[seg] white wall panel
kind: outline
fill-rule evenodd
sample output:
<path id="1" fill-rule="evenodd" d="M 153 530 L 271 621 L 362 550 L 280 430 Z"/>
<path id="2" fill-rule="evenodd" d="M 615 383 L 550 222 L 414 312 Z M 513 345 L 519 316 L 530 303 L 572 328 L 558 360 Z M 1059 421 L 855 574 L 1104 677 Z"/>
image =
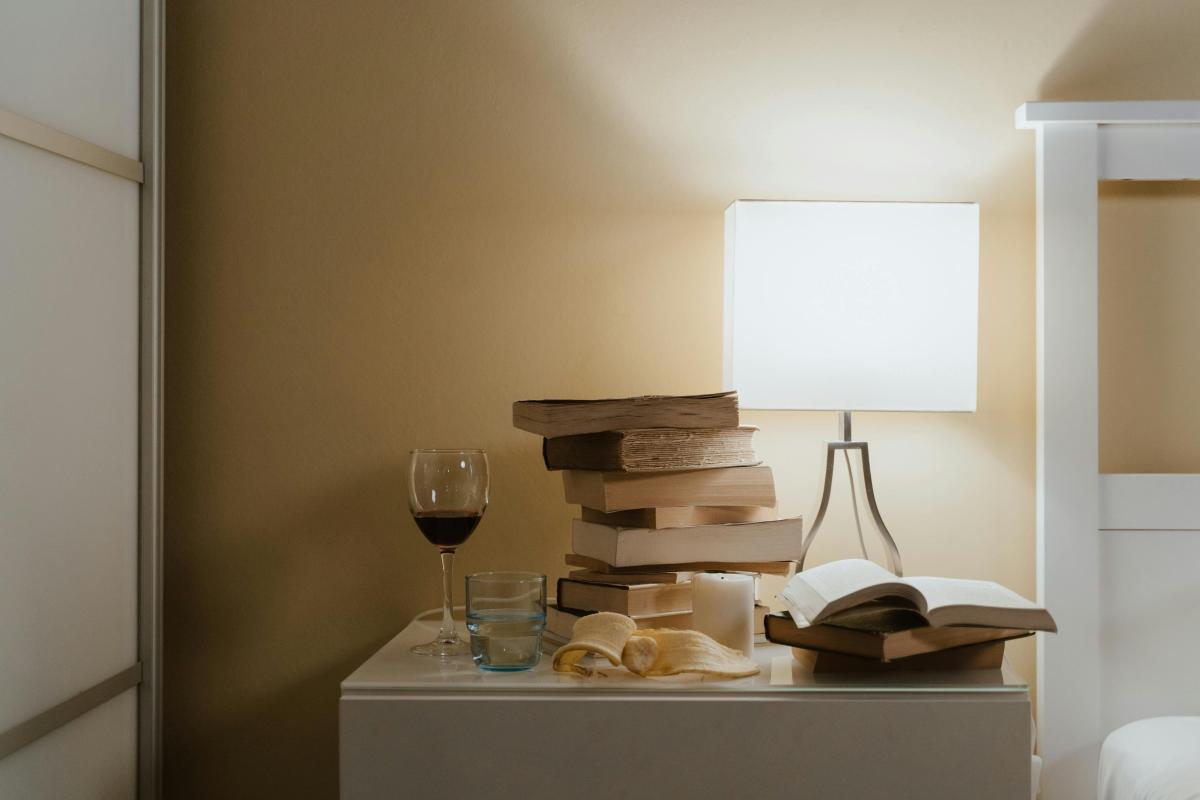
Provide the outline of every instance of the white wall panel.
<path id="1" fill-rule="evenodd" d="M 136 690 L 129 690 L 0 761 L 0 798 L 16 800 L 131 800 L 135 796 L 134 781 L 136 766 Z"/>
<path id="2" fill-rule="evenodd" d="M 137 567 L 138 184 L 0 137 L 0 731 L 125 668 L 136 661 Z"/>
<path id="3" fill-rule="evenodd" d="M 1186 474 L 1101 474 L 1100 479 L 1100 526 L 1102 530 L 1200 531 L 1200 475 Z"/>
<path id="4" fill-rule="evenodd" d="M 139 0 L 1 0 L 0 5 L 0 107 L 29 118 L 136 159 L 139 148 Z"/>
<path id="5" fill-rule="evenodd" d="M 1125 125 L 1101 127 L 1100 174 L 1103 180 L 1188 180 L 1200 177 L 1200 128 L 1187 125 Z"/>
<path id="6" fill-rule="evenodd" d="M 1101 694 L 1103 734 L 1135 719 L 1163 715 L 1200 714 L 1200 693 L 1197 689 L 1197 666 L 1200 662 L 1200 582 L 1195 571 L 1200 563 L 1200 533 L 1173 531 L 1102 532 L 1101 536 L 1102 686 Z"/>

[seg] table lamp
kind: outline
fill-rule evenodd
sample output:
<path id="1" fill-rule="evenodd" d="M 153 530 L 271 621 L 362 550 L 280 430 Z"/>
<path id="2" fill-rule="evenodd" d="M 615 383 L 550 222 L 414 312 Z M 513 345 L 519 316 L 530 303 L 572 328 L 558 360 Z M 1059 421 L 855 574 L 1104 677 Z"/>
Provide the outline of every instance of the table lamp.
<path id="1" fill-rule="evenodd" d="M 850 478 L 851 500 L 861 546 L 866 554 L 849 451 L 859 451 L 864 498 L 894 574 L 902 575 L 901 556 L 876 503 L 867 442 L 852 439 L 851 411 L 975 411 L 976 401 L 978 300 L 978 204 L 963 203 L 738 201 L 727 208 L 725 220 L 724 377 L 726 386 L 737 388 L 743 409 L 836 410 L 840 415 L 840 439 L 828 443 L 822 494 L 817 514 L 801 546 L 800 568 L 829 507 L 836 453 L 842 452 Z"/>

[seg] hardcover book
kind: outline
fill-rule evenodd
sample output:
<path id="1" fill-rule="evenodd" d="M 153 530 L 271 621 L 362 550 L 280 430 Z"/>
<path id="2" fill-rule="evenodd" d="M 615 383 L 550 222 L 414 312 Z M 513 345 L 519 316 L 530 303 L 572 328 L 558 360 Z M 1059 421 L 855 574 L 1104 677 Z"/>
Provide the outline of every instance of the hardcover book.
<path id="1" fill-rule="evenodd" d="M 766 618 L 766 637 L 771 642 L 792 647 L 882 661 L 904 660 L 919 655 L 990 642 L 1000 642 L 1032 635 L 1032 631 L 1021 629 L 964 627 L 935 627 L 924 625 L 918 627 L 891 631 L 844 627 L 838 624 L 828 623 L 799 628 L 787 614 L 775 613 Z"/>
<path id="2" fill-rule="evenodd" d="M 566 608 L 594 611 L 609 611 L 631 616 L 692 611 L 692 588 L 690 583 L 662 584 L 645 584 L 601 583 L 590 581 L 582 581 L 566 578 L 557 582 L 557 600 L 559 605 Z"/>
<path id="3" fill-rule="evenodd" d="M 700 562 L 723 563 L 733 562 L 782 561 L 798 558 L 801 551 L 803 534 L 801 518 L 791 518 L 764 522 L 727 524 L 676 529 L 623 528 L 596 524 L 577 519 L 572 522 L 572 552 L 617 567 Z"/>
<path id="4" fill-rule="evenodd" d="M 896 661 L 880 661 L 855 656 L 796 648 L 792 650 L 793 658 L 807 670 L 816 674 L 825 673 L 851 673 L 858 672 L 875 673 L 901 671 L 999 670 L 1002 666 L 1005 646 L 1003 640 L 970 645 L 918 655 Z"/>

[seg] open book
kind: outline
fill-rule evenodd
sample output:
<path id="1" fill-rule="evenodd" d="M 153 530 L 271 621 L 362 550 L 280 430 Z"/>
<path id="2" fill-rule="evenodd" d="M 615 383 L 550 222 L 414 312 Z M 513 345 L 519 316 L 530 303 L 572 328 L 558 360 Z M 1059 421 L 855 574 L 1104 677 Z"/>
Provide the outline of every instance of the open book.
<path id="1" fill-rule="evenodd" d="M 917 615 L 931 626 L 974 626 L 1049 631 L 1057 631 L 1056 625 L 1049 612 L 999 584 L 985 581 L 931 577 L 899 578 L 873 562 L 860 559 L 849 559 L 829 563 L 803 571 L 792 577 L 781 596 L 797 627 L 801 628 L 826 622 L 836 624 L 843 618 L 848 621 L 854 617 L 861 626 L 863 617 L 878 613 L 888 615 L 905 612 Z"/>

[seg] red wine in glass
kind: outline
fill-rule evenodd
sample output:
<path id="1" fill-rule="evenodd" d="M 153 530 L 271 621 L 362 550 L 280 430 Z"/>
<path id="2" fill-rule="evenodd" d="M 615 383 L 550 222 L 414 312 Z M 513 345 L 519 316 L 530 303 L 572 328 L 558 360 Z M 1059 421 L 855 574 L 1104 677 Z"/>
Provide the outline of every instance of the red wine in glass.
<path id="1" fill-rule="evenodd" d="M 433 511 L 414 514 L 414 519 L 419 529 L 429 542 L 439 548 L 456 548 L 465 542 L 475 530 L 483 516 L 478 513 L 447 511 Z"/>
<path id="2" fill-rule="evenodd" d="M 442 623 L 437 636 L 433 641 L 412 648 L 413 653 L 443 657 L 469 654 L 469 646 L 458 636 L 452 615 L 453 560 L 456 548 L 462 545 L 476 529 L 487 506 L 489 497 L 489 472 L 486 452 L 478 449 L 454 450 L 413 450 L 410 455 L 408 482 L 409 508 L 416 524 L 424 537 L 438 549 L 442 570 L 442 586 L 443 606 Z"/>

